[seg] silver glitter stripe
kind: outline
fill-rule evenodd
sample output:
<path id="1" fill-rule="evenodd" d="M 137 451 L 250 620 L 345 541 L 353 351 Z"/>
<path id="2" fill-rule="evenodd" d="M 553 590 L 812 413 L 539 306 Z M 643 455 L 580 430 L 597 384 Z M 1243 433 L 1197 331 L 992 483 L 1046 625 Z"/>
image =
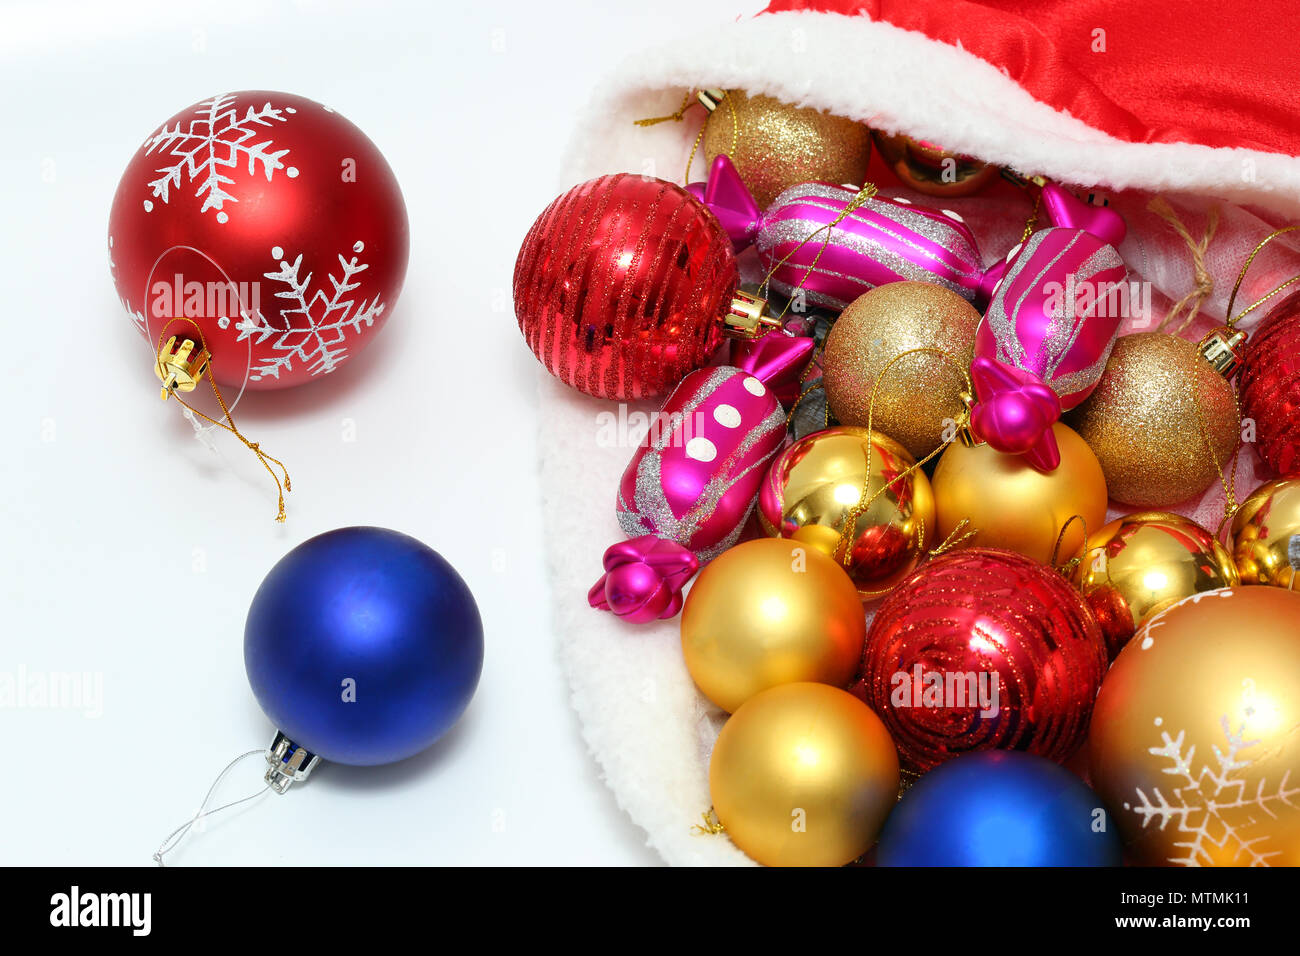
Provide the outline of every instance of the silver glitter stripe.
<path id="1" fill-rule="evenodd" d="M 883 266 L 904 279 L 927 282 L 945 287 L 967 299 L 974 297 L 974 290 L 965 288 L 934 269 L 927 268 L 871 240 L 849 232 L 837 231 L 829 244 L 848 249 L 869 262 Z M 759 234 L 757 245 L 760 254 L 766 254 L 782 243 L 797 245 L 807 239 L 820 225 L 815 220 L 799 219 L 785 219 L 771 225 L 765 225 Z M 918 246 L 900 237 L 894 237 L 930 258 L 935 258 Z M 809 267 L 805 264 L 786 263 L 784 267 L 804 272 Z M 951 269 L 943 265 L 943 271 L 951 273 Z M 894 235 L 881 228 L 886 235 Z M 810 245 L 820 240 L 813 240 Z"/>
<path id="2" fill-rule="evenodd" d="M 933 243 L 957 254 L 966 269 L 979 269 L 983 264 L 970 240 L 952 220 L 935 216 L 928 216 L 917 207 L 905 206 L 882 199 L 868 199 L 859 209 L 873 213 L 901 228 L 923 235 Z M 821 183 L 804 183 L 798 198 L 809 205 L 839 215 L 857 193 Z M 962 256 L 961 251 L 953 248 L 950 239 L 956 239 L 969 255 Z M 808 200 L 821 199 L 838 206 L 828 206 Z"/>
<path id="3" fill-rule="evenodd" d="M 885 248 L 880 240 L 861 236 L 837 226 L 832 230 L 827 229 L 828 222 L 808 216 L 795 216 L 792 212 L 762 226 L 755 241 L 761 253 L 768 251 L 774 244 L 767 237 L 781 230 L 780 237 L 796 245 L 805 241 L 814 246 L 822 243 L 850 248 L 872 259 L 887 255 L 892 256 L 910 264 L 911 260 Z M 866 210 L 883 221 L 853 214 L 854 220 L 915 251 L 917 256 L 933 264 L 924 274 L 945 274 L 953 276 L 974 275 L 980 271 L 970 260 L 958 255 L 959 265 L 954 266 L 943 260 L 939 253 L 922 245 L 909 236 L 889 229 L 884 222 L 903 229 L 910 228 L 896 219 L 873 208 Z M 956 233 L 951 226 L 945 226 L 923 217 L 918 217 L 921 222 L 930 224 L 932 228 L 912 230 L 945 251 L 952 252 L 934 232 L 946 230 Z M 810 202 L 804 205 L 824 212 L 837 214 L 843 210 Z M 799 223 L 803 230 L 791 237 L 781 228 L 790 223 Z"/>
<path id="4" fill-rule="evenodd" d="M 1092 318 L 1101 299 L 1094 296 L 1090 307 L 1080 312 L 1075 312 L 1073 300 L 1067 302 L 1062 296 L 1060 315 L 1052 315 L 1052 327 L 1054 331 L 1058 324 L 1067 328 L 1068 334 L 1063 342 L 1058 343 L 1053 337 L 1045 366 L 1046 376 L 1049 380 L 1055 376 L 1060 364 L 1073 346 L 1087 319 Z M 1103 244 L 1085 259 L 1074 272 L 1076 287 L 1083 283 L 1095 284 L 1092 279 L 1105 269 L 1117 267 L 1124 268 L 1118 254 L 1108 245 Z M 1059 395 L 1068 395 L 1070 391 L 1062 391 L 1053 384 Z M 1070 378 L 1077 374 L 1071 373 Z"/>
<path id="5" fill-rule="evenodd" d="M 1059 396 L 1065 397 L 1081 391 L 1095 384 L 1100 378 L 1103 373 L 1110 356 L 1116 340 L 1112 338 L 1097 361 L 1085 368 L 1052 379 L 1048 383 Z"/>
<path id="6" fill-rule="evenodd" d="M 992 331 L 997 348 L 996 359 L 1018 368 L 1023 368 L 1025 361 L 1024 348 L 1017 338 L 1015 321 L 1007 311 L 1005 301 L 1007 292 L 1018 272 L 1013 265 L 1003 277 L 985 315 Z M 1053 230 L 1045 229 L 1033 234 L 1016 257 L 1016 261 L 1029 262 Z M 1069 244 L 1065 249 L 1048 263 L 1035 281 L 1029 284 L 1016 306 L 1017 313 L 1030 292 L 1035 289 L 1048 269 L 1070 248 Z"/>
<path id="7" fill-rule="evenodd" d="M 928 215 L 917 208 L 898 204 L 881 199 L 868 199 L 851 216 L 865 222 L 870 222 L 859 216 L 858 212 L 869 213 L 889 221 L 898 227 L 923 236 L 934 244 L 954 254 L 961 262 L 961 267 L 968 271 L 981 271 L 982 262 L 972 241 L 954 222 L 944 217 Z M 800 191 L 790 200 L 791 204 L 798 201 L 838 216 L 857 193 L 847 190 L 813 183 L 786 192 Z M 926 252 L 905 238 L 882 229 L 887 234 L 920 250 Z M 784 204 L 778 202 L 771 208 L 780 210 Z M 876 222 L 869 224 L 881 228 Z"/>
<path id="8" fill-rule="evenodd" d="M 830 294 L 810 289 L 804 288 L 803 292 L 806 303 L 816 306 L 834 310 L 841 311 L 862 293 L 877 287 L 873 284 L 865 281 L 861 283 L 861 290 L 850 299 L 844 300 Z M 783 296 L 792 297 L 796 294 L 796 286 L 773 277 L 769 283 L 772 288 Z"/>

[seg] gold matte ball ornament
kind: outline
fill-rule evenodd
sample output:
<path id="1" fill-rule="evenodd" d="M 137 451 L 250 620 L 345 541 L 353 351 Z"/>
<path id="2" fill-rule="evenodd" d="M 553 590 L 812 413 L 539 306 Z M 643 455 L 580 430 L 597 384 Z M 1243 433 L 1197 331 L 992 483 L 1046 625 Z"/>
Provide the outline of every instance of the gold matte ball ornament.
<path id="1" fill-rule="evenodd" d="M 904 185 L 928 195 L 943 197 L 962 197 L 978 192 L 999 175 L 998 167 L 903 134 L 891 134 L 875 129 L 874 138 L 882 158 Z"/>
<path id="2" fill-rule="evenodd" d="M 1233 387 L 1201 355 L 1195 343 L 1165 333 L 1151 332 L 1119 337 L 1095 391 L 1066 418 L 1093 450 L 1104 471 L 1110 494 L 1115 500 L 1138 507 L 1161 507 L 1179 503 L 1205 491 L 1230 464 L 1239 444 L 1239 422 Z"/>
<path id="3" fill-rule="evenodd" d="M 904 281 L 883 284 L 857 298 L 842 312 L 828 334 L 823 355 L 823 385 L 832 414 L 842 424 L 866 426 L 870 414 L 873 426 L 901 443 L 915 459 L 924 458 L 952 436 L 953 423 L 965 412 L 961 395 L 969 386 L 964 371 L 972 360 L 974 337 L 982 316 L 962 296 L 932 283 Z M 874 410 L 870 407 L 874 387 Z"/>
<path id="4" fill-rule="evenodd" d="M 958 530 L 964 518 L 974 535 L 964 542 L 973 547 L 1001 548 L 1016 551 L 1044 564 L 1074 556 L 1084 544 L 1084 524 L 1089 531 L 1103 526 L 1108 502 L 1106 479 L 1094 453 L 1077 433 L 1057 421 L 1052 427 L 1060 453 L 1060 466 L 1048 473 L 1040 472 L 1026 462 L 1022 456 L 1000 452 L 985 444 L 968 445 L 955 440 L 939 459 L 932 482 L 936 506 L 937 538 L 943 541 Z M 1059 550 L 1055 546 L 1063 528 Z"/>
<path id="5" fill-rule="evenodd" d="M 712 111 L 705 123 L 702 146 L 709 166 L 718 155 L 728 155 L 760 207 L 767 208 L 780 192 L 799 183 L 818 181 L 859 186 L 866 180 L 871 148 L 871 130 L 864 124 L 810 108 L 798 108 L 764 95 L 751 96 L 742 91 L 729 91 Z"/>
<path id="6" fill-rule="evenodd" d="M 756 693 L 779 684 L 809 680 L 845 687 L 855 675 L 865 641 L 865 616 L 853 584 L 843 569 L 812 546 L 782 539 L 756 539 L 734 546 L 705 566 L 686 597 L 681 619 L 682 648 L 687 669 L 703 694 L 723 710 L 733 712 Z"/>
<path id="7" fill-rule="evenodd" d="M 735 844 L 755 861 L 768 866 L 838 866 L 850 863 L 871 848 L 898 795 L 899 765 L 895 747 L 882 722 L 867 705 L 843 690 L 817 683 L 792 683 L 769 689 L 753 697 L 727 721 L 717 739 L 710 762 L 709 779 L 714 812 Z"/>
<path id="8" fill-rule="evenodd" d="M 935 522 L 935 503 L 928 478 L 902 446 L 884 434 L 853 426 L 837 426 L 799 438 L 774 459 L 760 488 L 758 510 L 761 527 L 769 536 L 786 538 L 818 549 L 847 571 L 863 602 L 885 595 L 915 568 L 931 544 Z"/>
<path id="9" fill-rule="evenodd" d="M 1074 579 L 1102 628 L 1112 659 L 1140 625 L 1160 611 L 1192 595 L 1238 584 L 1238 574 L 1231 556 L 1209 531 L 1184 516 L 1163 512 L 1141 512 L 1119 518 L 1089 536 L 1088 544 L 1074 571 Z"/>
<path id="10" fill-rule="evenodd" d="M 1300 625 L 1300 594 L 1270 587 L 1236 587 L 1191 596 L 1147 621 L 1122 651 L 1101 684 L 1089 731 L 1090 782 L 1113 816 L 1137 863 L 1199 866 L 1300 865 Z"/>
<path id="11" fill-rule="evenodd" d="M 1297 590 L 1295 572 L 1300 566 L 1300 479 L 1282 479 L 1264 483 L 1248 496 L 1235 515 L 1232 526 L 1233 556 L 1243 584 L 1257 584 Z"/>

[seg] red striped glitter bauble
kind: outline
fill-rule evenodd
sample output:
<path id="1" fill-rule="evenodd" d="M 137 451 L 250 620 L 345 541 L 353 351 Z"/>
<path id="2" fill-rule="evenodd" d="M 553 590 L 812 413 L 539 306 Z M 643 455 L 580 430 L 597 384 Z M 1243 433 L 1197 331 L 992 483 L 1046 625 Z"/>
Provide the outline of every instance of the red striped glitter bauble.
<path id="1" fill-rule="evenodd" d="M 1255 422 L 1255 447 L 1259 456 L 1281 477 L 1300 476 L 1300 292 L 1289 296 L 1276 306 L 1248 340 L 1240 381 L 1240 394 L 1243 420 Z"/>
<path id="2" fill-rule="evenodd" d="M 1020 749 L 1061 762 L 1069 758 L 1085 738 L 1093 703 L 1108 661 L 1103 635 L 1089 608 L 1061 574 L 1022 555 L 997 549 L 970 548 L 952 551 L 931 561 L 899 585 L 882 603 L 867 634 L 860 682 L 853 688 L 885 721 L 905 766 L 922 772 L 962 753 L 989 749 Z"/>
<path id="3" fill-rule="evenodd" d="M 687 373 L 706 364 L 722 342 L 722 323 L 739 280 L 730 240 L 711 213 L 682 188 L 662 180 L 620 173 L 578 185 L 554 201 L 533 224 L 519 253 L 514 272 L 514 303 L 520 328 L 534 354 L 560 381 L 600 398 L 635 399 L 668 393 Z"/>

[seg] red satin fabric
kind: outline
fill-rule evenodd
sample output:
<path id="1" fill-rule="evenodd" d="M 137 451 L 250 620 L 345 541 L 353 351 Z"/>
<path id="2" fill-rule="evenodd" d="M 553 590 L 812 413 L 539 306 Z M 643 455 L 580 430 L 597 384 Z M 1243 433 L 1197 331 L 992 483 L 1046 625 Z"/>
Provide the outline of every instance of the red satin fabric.
<path id="1" fill-rule="evenodd" d="M 1300 21 L 1300 5 L 1293 0 L 1254 0 L 1249 4 L 1228 0 L 1052 0 L 773 0 L 764 13 L 802 10 L 868 16 L 964 49 L 1004 71 L 1033 97 L 1117 138 L 1132 142 L 1160 143 L 1187 142 L 1214 147 L 1240 147 L 1300 156 L 1300 46 L 1295 38 Z M 1105 52 L 1093 52 L 1098 29 L 1104 31 Z"/>

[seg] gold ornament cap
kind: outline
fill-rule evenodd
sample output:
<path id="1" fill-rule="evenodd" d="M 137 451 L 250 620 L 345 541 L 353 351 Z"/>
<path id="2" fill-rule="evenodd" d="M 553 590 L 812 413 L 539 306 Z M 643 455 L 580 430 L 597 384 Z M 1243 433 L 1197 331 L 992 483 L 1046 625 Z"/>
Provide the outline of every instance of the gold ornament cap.
<path id="1" fill-rule="evenodd" d="M 206 348 L 201 348 L 195 353 L 196 343 L 191 339 L 182 339 L 178 345 L 178 336 L 171 336 L 159 351 L 155 366 L 155 373 L 162 383 L 161 398 L 165 401 L 174 391 L 189 392 L 194 390 L 204 374 L 209 371 L 211 357 Z"/>
<path id="2" fill-rule="evenodd" d="M 1227 380 L 1233 379 L 1242 366 L 1244 359 L 1241 348 L 1248 336 L 1245 332 L 1225 326 L 1211 331 L 1200 342 L 1197 347 L 1198 353 L 1218 372 Z"/>
<path id="3" fill-rule="evenodd" d="M 755 338 L 770 328 L 781 328 L 781 322 L 775 318 L 765 314 L 767 304 L 767 300 L 738 289 L 732 299 L 728 312 L 723 320 L 729 331 L 742 337 Z"/>
<path id="4" fill-rule="evenodd" d="M 722 89 L 701 89 L 696 92 L 696 98 L 710 114 L 715 111 L 727 94 L 727 91 Z"/>

